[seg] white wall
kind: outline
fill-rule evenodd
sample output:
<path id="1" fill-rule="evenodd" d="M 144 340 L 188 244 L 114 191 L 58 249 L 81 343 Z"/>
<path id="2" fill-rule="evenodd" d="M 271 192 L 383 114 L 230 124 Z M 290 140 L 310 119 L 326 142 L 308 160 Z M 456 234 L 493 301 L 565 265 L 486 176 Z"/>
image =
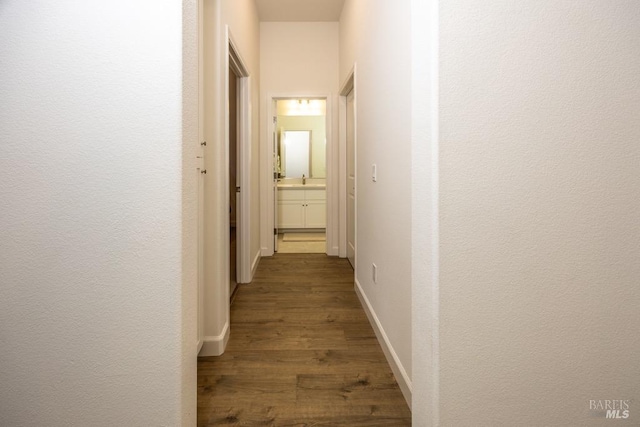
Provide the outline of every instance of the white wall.
<path id="1" fill-rule="evenodd" d="M 182 5 L 182 119 L 182 214 L 182 351 L 181 426 L 195 425 L 197 418 L 197 376 L 198 326 L 198 221 L 198 196 L 197 191 L 200 172 L 198 168 L 197 156 L 201 153 L 200 148 L 203 125 L 202 115 L 203 85 L 199 75 L 202 54 L 201 23 L 202 0 L 183 0 Z"/>
<path id="2" fill-rule="evenodd" d="M 257 105 L 259 101 L 259 23 L 255 3 L 251 0 L 205 0 L 203 13 L 204 25 L 204 109 L 204 138 L 207 142 L 205 153 L 205 164 L 207 171 L 205 182 L 205 336 L 201 355 L 217 355 L 223 352 L 229 330 L 229 222 L 228 151 L 225 127 L 227 57 L 226 32 L 227 27 L 249 72 L 251 96 L 251 184 L 248 190 L 251 194 L 251 262 L 257 262 L 260 252 L 259 214 L 260 210 L 259 181 L 259 118 Z"/>
<path id="3" fill-rule="evenodd" d="M 338 152 L 337 147 L 337 106 L 336 102 L 339 84 L 338 73 L 338 32 L 339 26 L 337 22 L 261 22 L 260 28 L 261 103 L 260 108 L 261 119 L 260 128 L 262 169 L 261 174 L 261 184 L 262 206 L 265 212 L 262 217 L 262 255 L 273 255 L 273 199 L 271 185 L 273 178 L 271 165 L 268 161 L 272 155 L 271 138 L 268 134 L 271 98 L 281 96 L 307 97 L 312 96 L 327 96 L 327 120 L 329 131 L 327 138 L 327 157 L 328 223 L 338 224 L 337 181 Z M 327 232 L 327 244 L 330 254 L 338 254 L 337 232 L 328 227 Z"/>
<path id="4" fill-rule="evenodd" d="M 631 424 L 640 421 L 640 365 L 637 358 L 640 351 L 640 116 L 640 7 L 636 2 L 595 0 L 580 2 L 535 1 L 482 3 L 459 0 L 441 2 L 440 25 L 440 325 L 440 425 L 577 425 L 608 425 L 608 419 L 590 417 L 589 399 L 631 399 Z"/>
<path id="5" fill-rule="evenodd" d="M 356 280 L 386 340 L 390 362 L 406 398 L 410 401 L 411 379 L 411 122 L 411 62 L 410 3 L 405 2 L 346 0 L 340 23 L 340 82 L 346 81 L 351 68 L 357 63 L 356 81 L 357 177 L 357 229 Z M 372 278 L 372 262 L 378 266 L 378 282 L 374 284 Z M 371 166 L 377 164 L 378 180 L 374 183 L 371 178 Z"/>
<path id="6" fill-rule="evenodd" d="M 411 155 L 412 160 L 411 181 L 411 199 L 412 219 L 411 223 L 412 327 L 412 423 L 417 426 L 437 426 L 439 417 L 439 256 L 438 207 L 439 176 L 438 163 L 439 136 L 438 65 L 438 0 L 411 0 L 411 31 L 412 37 L 411 66 L 412 70 Z"/>
<path id="7" fill-rule="evenodd" d="M 80 2 L 64 0 L 53 2 L 4 1 L 0 10 L 0 100 L 0 252 L 0 384 L 0 424 L 13 426 L 34 425 L 186 425 L 195 423 L 195 391 L 195 373 L 195 299 L 195 265 L 182 260 L 195 257 L 194 246 L 182 240 L 194 236 L 194 197 L 183 193 L 183 159 L 197 135 L 197 121 L 183 115 L 183 109 L 197 113 L 197 90 L 191 70 L 197 69 L 193 50 L 183 49 L 182 38 L 195 34 L 194 2 L 179 2 Z"/>

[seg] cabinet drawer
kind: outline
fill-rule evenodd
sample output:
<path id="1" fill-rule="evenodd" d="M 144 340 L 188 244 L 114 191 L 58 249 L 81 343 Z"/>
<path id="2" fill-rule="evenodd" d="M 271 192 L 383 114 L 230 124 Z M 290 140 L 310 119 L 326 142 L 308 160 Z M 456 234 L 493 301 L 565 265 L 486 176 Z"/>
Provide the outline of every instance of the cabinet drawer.
<path id="1" fill-rule="evenodd" d="M 326 200 L 326 190 L 305 190 L 305 194 L 306 200 Z"/>
<path id="2" fill-rule="evenodd" d="M 303 190 L 293 190 L 289 189 L 287 190 L 278 190 L 278 200 L 296 200 L 303 201 L 305 196 L 305 191 Z"/>

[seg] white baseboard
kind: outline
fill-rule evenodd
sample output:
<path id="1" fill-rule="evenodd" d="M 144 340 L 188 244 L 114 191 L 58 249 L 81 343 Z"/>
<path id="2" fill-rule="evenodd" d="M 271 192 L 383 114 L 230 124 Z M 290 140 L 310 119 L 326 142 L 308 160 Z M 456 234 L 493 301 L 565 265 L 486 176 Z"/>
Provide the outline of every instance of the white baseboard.
<path id="1" fill-rule="evenodd" d="M 253 260 L 251 268 L 251 274 L 250 278 L 249 283 L 253 281 L 253 278 L 256 272 L 259 262 L 261 258 L 261 251 L 259 250 L 256 254 Z"/>
<path id="2" fill-rule="evenodd" d="M 389 340 L 368 299 L 363 291 L 361 286 L 357 279 L 355 281 L 355 290 L 358 297 L 380 344 L 387 360 L 392 370 L 409 408 L 412 408 L 412 385 L 411 380 L 408 376 Z"/>
<path id="3" fill-rule="evenodd" d="M 229 337 L 230 330 L 228 321 L 225 325 L 221 334 L 217 336 L 205 336 L 203 340 L 202 347 L 198 355 L 199 356 L 219 356 L 223 354 L 225 350 Z"/>

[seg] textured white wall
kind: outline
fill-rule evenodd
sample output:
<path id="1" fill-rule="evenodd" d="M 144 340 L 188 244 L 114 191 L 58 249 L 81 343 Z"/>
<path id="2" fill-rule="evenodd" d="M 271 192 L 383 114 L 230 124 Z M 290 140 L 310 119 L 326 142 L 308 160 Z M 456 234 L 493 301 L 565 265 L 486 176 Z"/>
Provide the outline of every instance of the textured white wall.
<path id="1" fill-rule="evenodd" d="M 200 153 L 200 145 L 203 123 L 202 117 L 203 85 L 199 75 L 202 42 L 200 38 L 200 31 L 202 0 L 182 0 L 182 7 L 182 178 L 182 285 L 181 289 L 182 311 L 182 359 L 181 418 L 182 426 L 194 425 L 197 420 L 197 385 L 198 299 L 198 205 L 197 185 L 200 174 L 196 158 Z"/>
<path id="2" fill-rule="evenodd" d="M 411 229 L 412 319 L 412 420 L 414 425 L 424 427 L 438 425 L 439 355 L 438 337 L 439 325 L 439 299 L 438 276 L 439 272 L 438 209 L 438 88 L 438 0 L 411 0 L 412 75 L 411 150 L 412 167 L 411 176 L 411 197 L 412 219 Z"/>
<path id="3" fill-rule="evenodd" d="M 182 183 L 183 105 L 182 1 L 105 2 L 61 1 L 53 2 L 4 1 L 0 10 L 0 100 L 0 225 L 0 343 L 0 424 L 10 426 L 35 425 L 63 426 L 74 425 L 176 425 L 192 419 L 195 400 L 182 402 L 182 388 L 195 388 L 195 365 L 190 373 L 184 369 L 183 357 L 195 358 L 195 336 L 183 342 L 185 327 L 182 311 L 195 308 L 184 302 L 182 257 L 189 251 L 182 246 L 183 232 L 189 236 L 189 225 L 183 228 Z"/>
<path id="4" fill-rule="evenodd" d="M 229 325 L 229 236 L 228 155 L 228 149 L 224 131 L 226 100 L 225 95 L 226 57 L 225 32 L 228 27 L 250 75 L 252 121 L 251 126 L 251 187 L 251 251 L 252 261 L 259 253 L 259 210 L 260 204 L 259 185 L 259 141 L 258 137 L 259 121 L 257 110 L 259 99 L 259 23 L 255 3 L 250 0 L 205 0 L 203 9 L 204 29 L 204 138 L 207 142 L 206 152 L 205 207 L 205 342 L 201 355 L 217 355 L 224 349 L 220 339 Z"/>
<path id="5" fill-rule="evenodd" d="M 345 81 L 354 64 L 357 63 L 356 87 L 357 145 L 357 265 L 356 277 L 391 344 L 409 387 L 411 376 L 411 135 L 411 74 L 410 3 L 406 2 L 347 0 L 340 20 L 340 81 Z M 371 168 L 373 163 L 377 164 L 378 182 L 371 182 Z M 372 262 L 378 266 L 378 283 L 374 284 L 372 278 Z"/>
<path id="6" fill-rule="evenodd" d="M 590 417 L 588 399 L 631 399 L 631 421 L 635 426 L 640 420 L 640 363 L 640 102 L 640 7 L 636 1 L 509 1 L 481 2 L 459 0 L 441 2 L 440 101 L 440 165 L 441 425 L 532 425 L 563 426 L 608 425 L 606 420 Z"/>
<path id="7" fill-rule="evenodd" d="M 338 91 L 338 34 L 339 26 L 337 22 L 261 22 L 260 28 L 261 100 L 260 108 L 261 122 L 260 134 L 263 160 L 262 181 L 262 207 L 268 211 L 263 217 L 262 228 L 262 242 L 263 254 L 268 253 L 269 242 L 273 240 L 273 206 L 271 189 L 272 173 L 266 166 L 266 158 L 271 156 L 271 143 L 267 128 L 271 96 L 330 96 L 327 100 L 328 115 L 327 120 L 330 130 L 327 140 L 327 159 L 328 217 L 331 223 L 337 224 L 338 207 L 330 194 L 337 194 L 337 172 L 338 152 L 332 145 L 337 148 L 337 108 L 333 108 Z M 337 248 L 337 238 L 328 230 L 328 248 Z"/>
<path id="8" fill-rule="evenodd" d="M 337 68 L 338 52 L 338 22 L 262 22 L 260 26 L 261 51 L 262 89 L 263 94 L 270 92 L 331 93 L 336 93 L 338 82 Z"/>

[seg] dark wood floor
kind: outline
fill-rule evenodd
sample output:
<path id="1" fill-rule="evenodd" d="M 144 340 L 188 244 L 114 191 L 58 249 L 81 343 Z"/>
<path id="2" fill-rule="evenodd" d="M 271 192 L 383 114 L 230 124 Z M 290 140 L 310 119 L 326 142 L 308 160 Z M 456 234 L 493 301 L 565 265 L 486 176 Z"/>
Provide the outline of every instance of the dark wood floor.
<path id="1" fill-rule="evenodd" d="M 353 288 L 353 271 L 348 261 L 319 254 L 278 254 L 274 257 L 262 259 L 253 283 L 249 285 L 241 285 L 231 309 L 231 335 L 225 354 L 219 357 L 200 358 L 198 364 L 198 425 L 293 426 L 411 426 L 411 415 Z"/>

